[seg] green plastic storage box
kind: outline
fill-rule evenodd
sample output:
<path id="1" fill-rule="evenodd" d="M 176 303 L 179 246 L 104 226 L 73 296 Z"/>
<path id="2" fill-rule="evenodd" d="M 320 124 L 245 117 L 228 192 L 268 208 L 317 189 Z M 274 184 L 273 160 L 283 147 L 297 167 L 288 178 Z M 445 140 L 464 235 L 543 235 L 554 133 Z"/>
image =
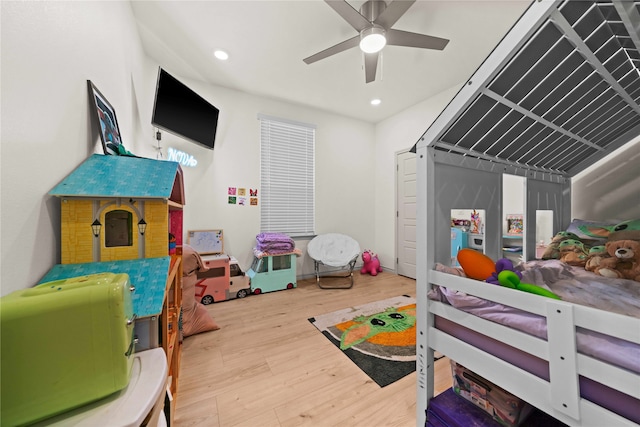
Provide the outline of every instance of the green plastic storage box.
<path id="1" fill-rule="evenodd" d="M 102 273 L 46 283 L 15 292 L 0 298 L 1 381 L 0 398 L 2 405 L 0 424 L 4 427 L 29 424 L 86 404 L 107 396 L 126 387 L 129 381 L 134 354 L 132 288 L 127 274 Z"/>

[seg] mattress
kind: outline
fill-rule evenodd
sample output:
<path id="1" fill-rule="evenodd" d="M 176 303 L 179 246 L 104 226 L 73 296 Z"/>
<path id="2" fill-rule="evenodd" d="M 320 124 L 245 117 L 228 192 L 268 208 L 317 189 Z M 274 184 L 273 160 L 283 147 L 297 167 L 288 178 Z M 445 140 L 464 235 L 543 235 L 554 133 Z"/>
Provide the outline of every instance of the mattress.
<path id="1" fill-rule="evenodd" d="M 573 267 L 556 260 L 544 261 L 531 261 L 518 266 L 523 275 L 522 283 L 533 283 L 546 288 L 559 295 L 566 301 L 633 317 L 640 318 L 640 287 L 638 282 L 622 279 L 609 279 L 598 276 L 579 267 Z M 546 321 L 544 317 L 435 285 L 428 298 L 443 302 L 468 313 L 507 326 L 543 339 L 547 338 Z M 440 317 L 436 316 L 435 321 L 436 328 L 544 379 L 549 380 L 548 363 L 527 353 Z M 576 344 L 578 352 L 640 374 L 640 345 L 594 332 L 576 328 Z M 584 377 L 580 377 L 581 396 L 600 405 L 640 424 L 639 401 L 629 396 Z M 448 267 L 437 264 L 436 271 L 460 273 Z"/>

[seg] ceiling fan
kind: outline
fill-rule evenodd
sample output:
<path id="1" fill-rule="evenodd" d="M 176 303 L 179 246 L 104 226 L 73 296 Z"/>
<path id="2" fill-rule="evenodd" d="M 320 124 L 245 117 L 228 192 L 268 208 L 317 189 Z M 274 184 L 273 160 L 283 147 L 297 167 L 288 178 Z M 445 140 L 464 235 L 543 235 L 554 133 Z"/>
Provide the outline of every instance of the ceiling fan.
<path id="1" fill-rule="evenodd" d="M 379 53 L 385 45 L 404 46 L 428 49 L 443 50 L 449 40 L 432 36 L 404 31 L 391 28 L 397 21 L 411 6 L 416 0 L 393 0 L 388 4 L 383 0 L 367 0 L 358 11 L 344 0 L 324 0 L 333 9 L 360 34 L 304 59 L 305 63 L 310 64 L 359 45 L 364 54 L 365 81 L 369 83 L 375 80 Z"/>

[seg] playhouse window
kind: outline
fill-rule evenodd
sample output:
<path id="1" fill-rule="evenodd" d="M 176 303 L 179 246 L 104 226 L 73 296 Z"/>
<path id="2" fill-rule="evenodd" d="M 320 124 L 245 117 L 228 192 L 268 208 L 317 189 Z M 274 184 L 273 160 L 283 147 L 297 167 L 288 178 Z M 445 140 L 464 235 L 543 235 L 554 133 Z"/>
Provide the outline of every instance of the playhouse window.
<path id="1" fill-rule="evenodd" d="M 105 247 L 133 246 L 133 239 L 132 226 L 133 222 L 132 217 L 132 213 L 124 210 L 116 210 L 105 213 Z"/>

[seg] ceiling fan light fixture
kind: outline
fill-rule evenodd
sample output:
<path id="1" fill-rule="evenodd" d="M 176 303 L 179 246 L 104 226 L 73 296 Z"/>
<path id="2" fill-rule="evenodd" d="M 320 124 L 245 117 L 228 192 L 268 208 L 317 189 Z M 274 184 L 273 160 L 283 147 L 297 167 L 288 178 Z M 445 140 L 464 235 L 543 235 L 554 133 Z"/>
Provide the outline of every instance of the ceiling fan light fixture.
<path id="1" fill-rule="evenodd" d="M 362 51 L 366 53 L 374 53 L 378 52 L 383 49 L 386 44 L 385 30 L 378 26 L 373 26 L 362 31 L 359 46 Z"/>

